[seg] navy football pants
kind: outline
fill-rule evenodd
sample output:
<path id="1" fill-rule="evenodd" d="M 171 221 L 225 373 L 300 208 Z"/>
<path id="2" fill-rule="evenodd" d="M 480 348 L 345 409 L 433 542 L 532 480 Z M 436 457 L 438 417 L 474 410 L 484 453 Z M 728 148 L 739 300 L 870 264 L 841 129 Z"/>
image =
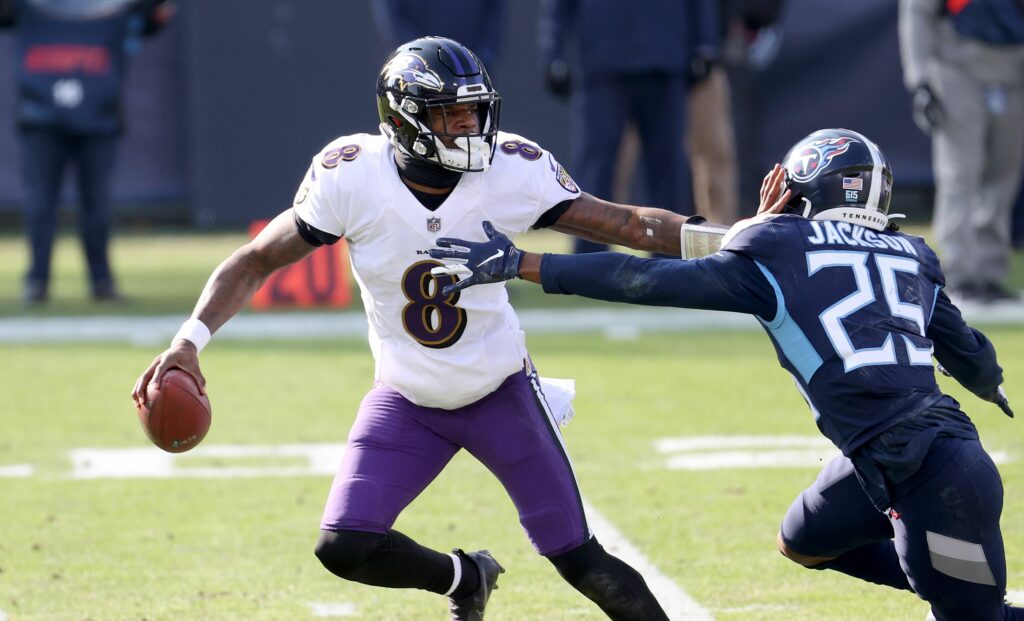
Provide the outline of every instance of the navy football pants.
<path id="1" fill-rule="evenodd" d="M 75 164 L 80 205 L 79 230 L 94 292 L 110 288 L 113 281 L 108 255 L 111 221 L 109 210 L 111 180 L 113 172 L 118 138 L 114 136 L 79 136 L 46 129 L 26 129 L 21 132 L 24 166 L 26 232 L 31 246 L 31 263 L 25 281 L 46 287 L 50 279 L 52 251 L 58 227 L 58 212 L 63 176 L 70 163 Z"/>
<path id="2" fill-rule="evenodd" d="M 826 465 L 813 485 L 801 493 L 788 510 L 781 527 L 783 540 L 792 550 L 807 556 L 833 557 L 877 542 L 890 540 L 912 588 L 930 604 L 937 621 L 975 621 L 1024 619 L 1024 610 L 1005 605 L 1006 570 L 1003 544 L 999 525 L 1003 496 L 1002 483 L 997 469 L 978 441 L 949 438 L 936 439 L 919 471 L 907 481 L 891 487 L 893 506 L 889 516 L 876 510 L 860 486 L 850 460 L 841 456 Z"/>

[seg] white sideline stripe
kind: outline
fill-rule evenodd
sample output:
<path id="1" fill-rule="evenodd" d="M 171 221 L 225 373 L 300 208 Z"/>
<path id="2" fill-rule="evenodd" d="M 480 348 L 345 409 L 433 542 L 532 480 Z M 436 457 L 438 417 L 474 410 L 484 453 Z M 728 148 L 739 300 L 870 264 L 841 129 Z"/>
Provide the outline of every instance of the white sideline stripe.
<path id="1" fill-rule="evenodd" d="M 637 570 L 644 578 L 653 593 L 672 621 L 714 621 L 714 616 L 694 600 L 674 582 L 666 576 L 654 565 L 595 508 L 584 499 L 583 504 L 589 524 L 603 546 L 610 552 Z"/>
<path id="2" fill-rule="evenodd" d="M 0 611 L 0 621 L 7 621 L 8 619 L 6 613 L 1 610 Z"/>
<path id="3" fill-rule="evenodd" d="M 768 436 L 738 435 L 734 436 L 706 436 L 662 438 L 654 442 L 655 450 L 667 456 L 666 467 L 671 470 L 703 471 L 725 469 L 760 468 L 820 468 L 841 453 L 823 436 Z M 1011 460 L 1006 451 L 992 451 L 989 455 L 996 464 L 1002 464 Z"/>
<path id="4" fill-rule="evenodd" d="M 333 603 L 311 602 L 309 605 L 312 615 L 316 617 L 337 617 L 354 616 L 356 612 L 356 605 L 347 602 L 341 603 Z"/>
<path id="5" fill-rule="evenodd" d="M 186 453 L 178 454 L 167 453 L 155 447 L 110 449 L 82 448 L 70 450 L 70 457 L 73 467 L 70 477 L 74 479 L 186 478 L 243 478 L 334 475 L 344 451 L 344 443 L 257 445 L 248 446 L 230 445 L 202 445 Z M 295 465 L 234 466 L 225 464 L 217 464 L 207 467 L 188 467 L 193 458 L 220 459 L 244 458 L 290 459 L 306 462 Z"/>
<path id="6" fill-rule="evenodd" d="M 1008 590 L 1006 594 L 1006 599 L 1011 603 L 1017 606 L 1024 604 L 1024 590 Z"/>
<path id="7" fill-rule="evenodd" d="M 27 464 L 16 464 L 18 465 L 0 466 L 0 478 L 21 478 L 30 477 L 34 474 L 35 470 L 34 466 Z M 3 617 L 0 615 L 0 621 L 4 621 Z"/>
<path id="8" fill-rule="evenodd" d="M 734 436 L 710 436 L 676 437 L 663 438 L 655 442 L 655 446 L 658 451 L 663 453 L 700 450 L 706 449 L 745 448 L 759 447 L 768 448 L 795 448 L 799 447 L 814 448 L 829 448 L 833 446 L 829 440 L 821 436 L 801 436 L 797 435 L 777 436 L 736 435 Z"/>
<path id="9" fill-rule="evenodd" d="M 769 467 L 779 468 L 822 467 L 840 453 L 837 449 L 829 450 L 785 451 L 780 450 L 760 452 L 714 452 L 702 454 L 670 457 L 667 464 L 668 469 L 696 471 L 731 469 L 757 469 Z"/>
<path id="10" fill-rule="evenodd" d="M 643 332 L 682 332 L 712 330 L 754 330 L 761 326 L 751 317 L 736 313 L 666 308 L 612 308 L 594 309 L 524 310 L 517 312 L 522 327 L 527 331 L 541 333 L 571 333 L 603 331 L 612 338 L 629 339 Z M 93 342 L 125 342 L 148 346 L 169 342 L 187 316 L 183 315 L 145 317 L 133 316 L 71 317 L 16 317 L 0 319 L 0 343 Z M 343 312 L 260 314 L 247 313 L 234 318 L 219 330 L 214 340 L 290 339 L 320 337 L 366 337 L 368 328 L 365 315 L 357 310 Z M 966 319 L 975 324 L 1024 324 L 1024 304 L 1015 302 L 981 307 L 974 305 L 961 308 Z"/>
<path id="11" fill-rule="evenodd" d="M 529 310 L 517 313 L 524 330 L 541 333 L 570 333 L 604 331 L 619 337 L 641 332 L 700 331 L 712 329 L 745 330 L 759 327 L 755 319 L 741 314 L 680 309 L 637 308 L 627 309 Z M 95 342 L 122 342 L 150 346 L 169 342 L 185 319 L 185 315 L 149 317 L 125 316 L 36 318 L 24 317 L 0 319 L 0 343 Z M 326 313 L 244 314 L 234 318 L 217 332 L 213 342 L 221 340 L 285 339 L 339 337 L 366 337 L 368 332 L 366 317 L 361 311 Z"/>

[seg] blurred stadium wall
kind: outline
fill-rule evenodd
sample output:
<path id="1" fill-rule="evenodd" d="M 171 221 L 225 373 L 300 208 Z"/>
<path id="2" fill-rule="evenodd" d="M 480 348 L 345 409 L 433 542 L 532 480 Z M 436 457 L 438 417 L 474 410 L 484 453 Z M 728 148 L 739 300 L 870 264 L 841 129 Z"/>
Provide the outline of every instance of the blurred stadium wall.
<path id="1" fill-rule="evenodd" d="M 253 219 L 269 217 L 287 207 L 312 155 L 338 134 L 376 131 L 374 80 L 387 50 L 375 30 L 368 0 L 180 0 L 176 23 L 145 45 L 131 67 L 126 94 L 128 132 L 122 144 L 114 191 L 119 217 L 213 228 L 245 226 Z M 899 65 L 895 1 L 865 0 L 848 3 L 789 0 L 782 24 L 784 42 L 776 60 L 741 87 L 763 102 L 757 119 L 741 133 L 738 148 L 763 168 L 778 159 L 792 142 L 814 129 L 826 126 L 853 127 L 880 141 L 894 168 L 898 188 L 910 195 L 931 190 L 929 144 L 913 125 Z M 568 108 L 544 94 L 536 49 L 536 22 L 539 0 L 518 0 L 510 5 L 499 62 L 490 69 L 504 100 L 502 127 L 536 140 L 565 161 L 569 155 Z M 20 159 L 13 122 L 13 36 L 0 33 L 0 216 L 7 225 L 16 220 L 21 198 Z"/>

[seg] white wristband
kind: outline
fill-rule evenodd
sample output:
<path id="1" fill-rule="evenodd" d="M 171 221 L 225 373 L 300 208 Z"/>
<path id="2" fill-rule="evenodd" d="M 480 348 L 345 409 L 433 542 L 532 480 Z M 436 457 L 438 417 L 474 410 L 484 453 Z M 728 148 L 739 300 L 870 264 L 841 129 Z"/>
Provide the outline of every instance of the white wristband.
<path id="1" fill-rule="evenodd" d="M 210 330 L 202 321 L 194 318 L 190 318 L 183 323 L 181 327 L 173 338 L 172 343 L 180 339 L 184 339 L 189 341 L 195 345 L 198 354 L 208 344 L 212 337 Z"/>

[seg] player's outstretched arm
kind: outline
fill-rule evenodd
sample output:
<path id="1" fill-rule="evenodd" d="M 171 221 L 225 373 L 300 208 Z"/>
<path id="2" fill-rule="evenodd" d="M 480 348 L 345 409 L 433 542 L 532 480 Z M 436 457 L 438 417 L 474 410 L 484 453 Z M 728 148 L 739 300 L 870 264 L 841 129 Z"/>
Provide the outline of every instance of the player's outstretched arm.
<path id="1" fill-rule="evenodd" d="M 594 242 L 623 245 L 631 248 L 676 256 L 680 255 L 680 229 L 691 218 L 662 209 L 624 205 L 603 200 L 583 192 L 550 228 L 559 232 L 580 237 Z"/>
<path id="2" fill-rule="evenodd" d="M 213 333 L 243 308 L 271 274 L 278 269 L 295 262 L 310 254 L 315 248 L 301 237 L 295 224 L 292 211 L 288 210 L 278 216 L 253 240 L 237 250 L 217 267 L 209 279 L 191 315 Z M 158 355 L 136 381 L 131 395 L 137 405 L 144 403 L 147 398 L 147 386 L 151 383 L 159 385 L 164 373 L 170 368 L 180 368 L 192 375 L 201 391 L 205 393 L 205 379 L 200 371 L 197 348 L 192 341 L 177 337 L 168 349 Z"/>
<path id="3" fill-rule="evenodd" d="M 663 209 L 626 205 L 610 202 L 582 193 L 550 228 L 557 231 L 597 242 L 622 245 L 632 248 L 676 256 L 682 254 L 682 230 L 684 225 L 702 224 L 706 221 L 701 216 L 683 216 Z M 764 177 L 759 197 L 758 215 L 781 213 L 792 194 L 787 188 L 785 182 L 785 172 L 781 165 L 776 164 Z M 728 230 L 728 226 L 711 224 L 704 227 L 721 230 L 715 234 L 720 237 Z M 687 257 L 695 256 L 688 252 Z"/>

